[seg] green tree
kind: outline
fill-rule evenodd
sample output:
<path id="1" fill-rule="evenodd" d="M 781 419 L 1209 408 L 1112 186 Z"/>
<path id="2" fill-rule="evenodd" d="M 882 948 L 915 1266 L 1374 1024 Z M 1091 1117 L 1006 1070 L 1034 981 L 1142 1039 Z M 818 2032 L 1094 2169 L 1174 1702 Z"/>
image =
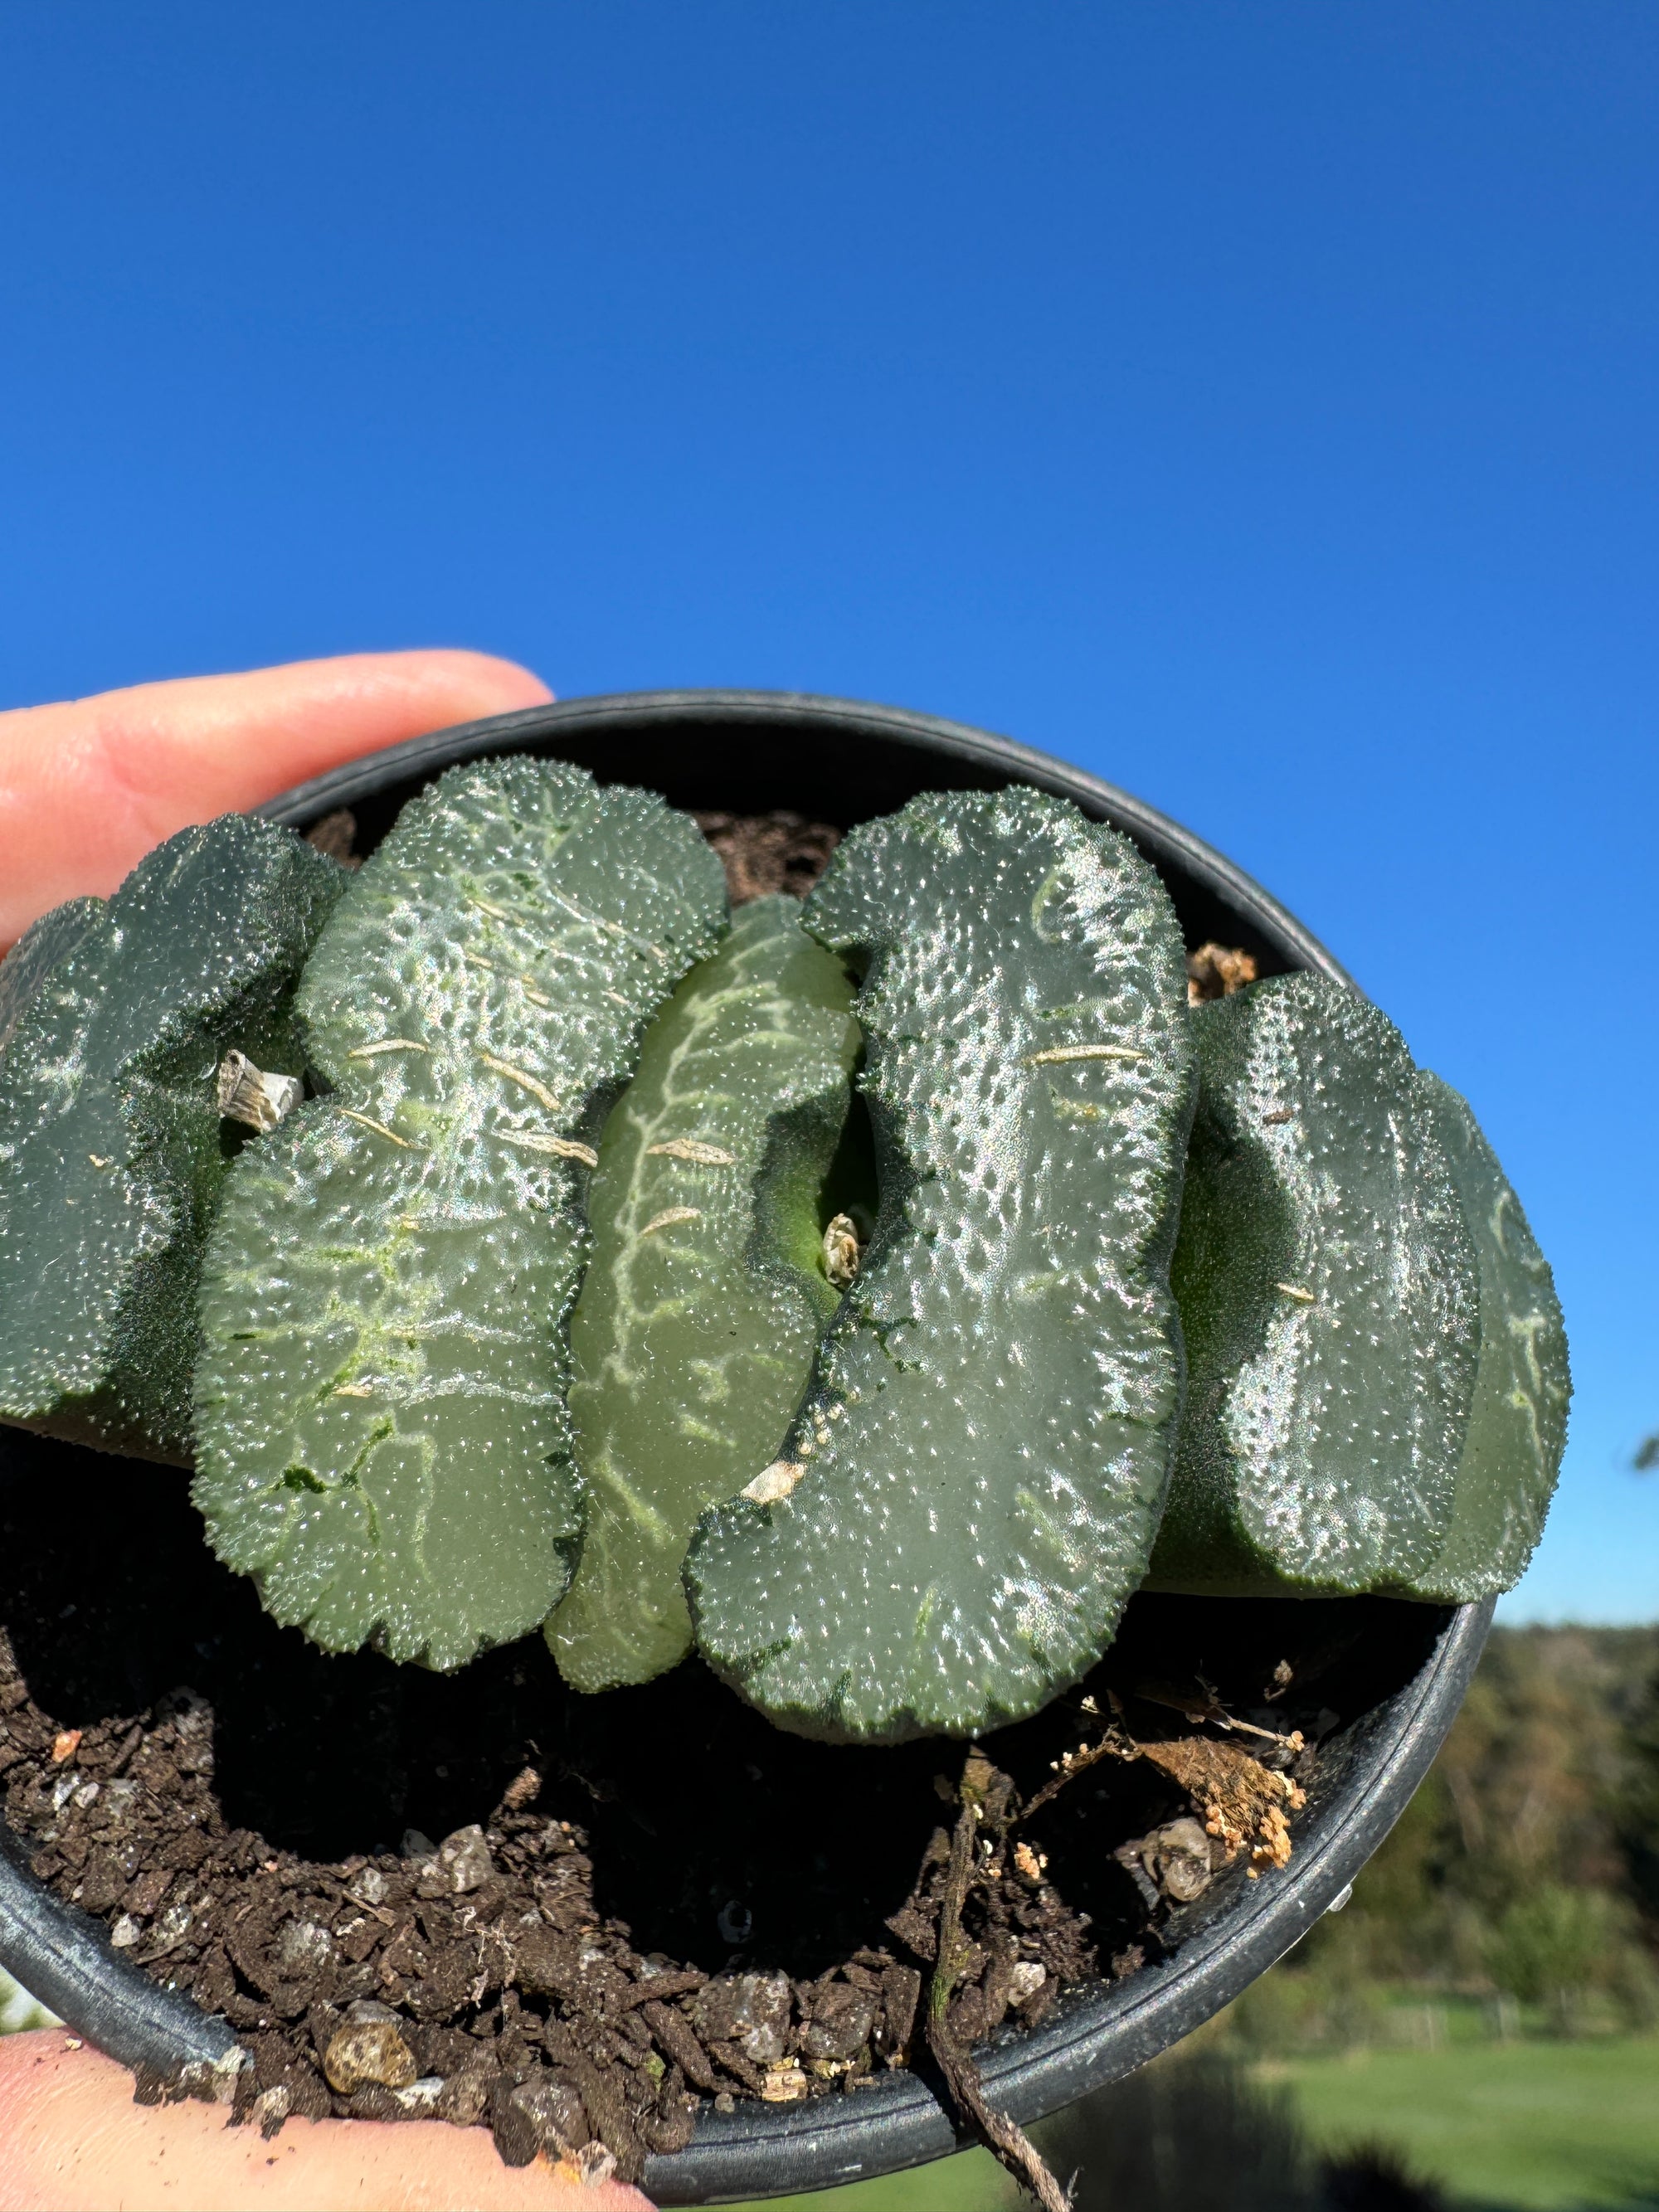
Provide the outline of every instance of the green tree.
<path id="1" fill-rule="evenodd" d="M 1553 2027 L 1570 2033 L 1578 2022 L 1583 1999 L 1590 1989 L 1609 1982 L 1621 1928 L 1617 1899 L 1606 1891 L 1551 1882 L 1509 1905 L 1498 1918 L 1487 1943 L 1487 1966 L 1497 1987 L 1522 2002 L 1545 2005 Z"/>

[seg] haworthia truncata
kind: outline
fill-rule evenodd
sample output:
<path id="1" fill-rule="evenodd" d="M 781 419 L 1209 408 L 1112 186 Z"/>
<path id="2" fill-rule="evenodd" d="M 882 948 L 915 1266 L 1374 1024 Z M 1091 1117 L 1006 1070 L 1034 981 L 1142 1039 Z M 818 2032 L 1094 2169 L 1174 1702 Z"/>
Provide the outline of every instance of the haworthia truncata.
<path id="1" fill-rule="evenodd" d="M 1194 1011 L 1201 1079 L 1173 1273 L 1186 1338 L 1189 1383 L 1177 1468 L 1149 1580 L 1152 1587 L 1239 1595 L 1367 1591 L 1413 1577 L 1437 1557 L 1451 1522 L 1455 1479 L 1475 1388 L 1479 1312 L 1475 1256 L 1447 1155 L 1404 1042 L 1389 1019 L 1353 991 L 1303 973 L 1273 978 Z"/>
<path id="2" fill-rule="evenodd" d="M 720 865 L 689 820 L 654 798 L 558 764 L 514 758 L 452 770 L 410 805 L 354 880 L 307 967 L 300 1000 L 312 1072 L 329 1091 L 244 1153 L 233 1170 L 204 1279 L 204 1356 L 197 1379 L 198 1498 L 221 1558 L 258 1577 L 267 1608 L 331 1650 L 375 1641 L 391 1656 L 448 1668 L 538 1624 L 563 1593 L 582 1518 L 566 1407 L 568 1322 L 587 1245 L 582 1205 L 597 1133 L 654 1012 L 721 933 L 726 901 Z"/>
<path id="3" fill-rule="evenodd" d="M 1396 1585 L 1401 1595 L 1462 1603 L 1510 1589 L 1519 1580 L 1541 1532 L 1565 1446 L 1571 1382 L 1565 1328 L 1550 1271 L 1514 1192 L 1465 1100 L 1437 1076 L 1422 1072 L 1417 1081 L 1445 1151 L 1474 1244 L 1479 1268 L 1480 1354 L 1472 1411 L 1455 1475 L 1452 1513 L 1443 1544 L 1431 1562 Z"/>
<path id="4" fill-rule="evenodd" d="M 770 896 L 740 908 L 720 948 L 688 976 L 647 1036 L 638 1072 L 607 1121 L 589 1201 L 594 1251 L 573 1322 L 571 1409 L 589 1508 L 580 1569 L 547 1633 L 565 1678 L 585 1691 L 646 1680 L 683 1658 L 692 1638 L 679 1572 L 690 1531 L 705 1506 L 734 1493 L 773 1459 L 802 1395 L 818 1338 L 839 1297 L 823 1275 L 819 1194 L 850 1103 L 849 1074 L 860 1046 L 844 967 L 802 929 L 799 900 Z"/>
<path id="5" fill-rule="evenodd" d="M 858 1008 L 869 1058 L 864 1083 L 881 1167 L 881 1214 L 859 1275 L 825 1340 L 804 1407 L 774 1467 L 702 1522 L 686 1565 L 700 1647 L 716 1669 L 783 1726 L 821 1737 L 890 1740 L 930 1732 L 969 1735 L 1034 1711 L 1097 1659 L 1146 1567 L 1167 1481 L 1182 1379 L 1178 1332 L 1167 1279 L 1193 1086 L 1182 945 L 1168 895 L 1132 846 L 1061 800 L 1021 787 L 994 794 L 929 795 L 848 836 L 805 909 L 809 928 L 865 973 Z"/>
<path id="6" fill-rule="evenodd" d="M 222 1054 L 240 1048 L 264 1070 L 295 1073 L 301 1062 L 289 1011 L 301 963 L 348 877 L 288 830 L 233 815 L 179 833 L 148 856 L 109 900 L 78 899 L 41 919 L 0 963 L 0 1418 L 110 1450 L 176 1462 L 188 1459 L 198 1267 L 236 1135 L 222 1127 L 215 1083 Z"/>

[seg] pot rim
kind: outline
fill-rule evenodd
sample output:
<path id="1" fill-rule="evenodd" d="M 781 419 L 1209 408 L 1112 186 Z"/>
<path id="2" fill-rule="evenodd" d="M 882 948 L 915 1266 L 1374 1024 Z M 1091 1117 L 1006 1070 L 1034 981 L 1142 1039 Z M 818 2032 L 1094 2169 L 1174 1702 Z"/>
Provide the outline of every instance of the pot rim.
<path id="1" fill-rule="evenodd" d="M 1309 1807 L 1291 1864 L 1249 1881 L 1163 1959 L 1119 1982 L 1086 1984 L 1069 1993 L 1038 2028 L 1005 2030 L 980 2059 L 987 2096 L 1027 2124 L 1134 2069 L 1206 2021 L 1291 1948 L 1343 1895 L 1424 1777 L 1461 1704 L 1491 1624 L 1494 1601 L 1444 1609 L 1431 1653 L 1410 1681 L 1354 1724 L 1364 1734 L 1352 1772 Z M 911 710 L 811 694 L 732 690 L 675 690 L 578 697 L 429 733 L 343 764 L 252 811 L 294 827 L 477 756 L 603 741 L 605 736 L 740 729 L 809 739 L 852 736 L 957 764 L 988 785 L 1022 781 L 1068 799 L 1131 836 L 1164 872 L 1185 878 L 1248 924 L 1285 963 L 1358 988 L 1318 938 L 1244 871 L 1178 823 L 1100 778 L 1005 737 Z M 922 2071 L 896 2071 L 858 2094 L 699 2113 L 696 2137 L 684 2151 L 647 2157 L 641 2187 L 665 2208 L 825 2188 L 926 2162 L 969 2142 Z M 0 1961 L 39 1999 L 122 2063 L 157 2072 L 234 2069 L 238 2042 L 228 2023 L 151 1979 L 112 1948 L 103 1925 L 52 1894 L 27 1871 L 26 1847 L 0 1824 Z"/>

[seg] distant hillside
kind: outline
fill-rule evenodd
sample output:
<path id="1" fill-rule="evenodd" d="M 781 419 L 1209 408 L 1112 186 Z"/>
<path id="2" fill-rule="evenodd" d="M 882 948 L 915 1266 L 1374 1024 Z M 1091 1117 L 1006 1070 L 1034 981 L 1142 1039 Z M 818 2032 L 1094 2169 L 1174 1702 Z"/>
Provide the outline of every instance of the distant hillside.
<path id="1" fill-rule="evenodd" d="M 1659 2016 L 1659 1626 L 1634 1629 L 1509 1627 L 1494 1630 L 1463 1709 L 1434 1767 L 1387 1843 L 1359 1876 L 1349 1910 L 1322 1922 L 1285 1966 L 1242 2002 L 1239 2025 L 1265 2044 L 1317 2044 L 1370 2039 L 1380 1994 L 1393 1985 L 1508 2001 L 1553 2032 L 1650 2024 Z"/>

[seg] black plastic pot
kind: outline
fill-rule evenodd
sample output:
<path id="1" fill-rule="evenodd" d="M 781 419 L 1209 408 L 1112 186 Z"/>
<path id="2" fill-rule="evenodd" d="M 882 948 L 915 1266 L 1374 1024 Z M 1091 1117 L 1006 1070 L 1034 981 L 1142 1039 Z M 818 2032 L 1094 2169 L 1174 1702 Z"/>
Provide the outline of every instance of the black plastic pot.
<path id="1" fill-rule="evenodd" d="M 931 788 L 993 788 L 1021 781 L 1060 794 L 1131 836 L 1166 880 L 1191 945 L 1212 939 L 1250 949 L 1264 974 L 1303 968 L 1350 981 L 1312 933 L 1239 869 L 1176 823 L 1080 770 L 991 734 L 905 711 L 802 695 L 695 690 L 597 697 L 528 710 L 418 738 L 337 770 L 273 801 L 262 812 L 302 830 L 341 806 L 355 811 L 362 848 L 376 842 L 407 799 L 446 765 L 479 756 L 526 750 L 579 762 L 603 778 L 656 788 L 678 806 L 754 812 L 787 807 L 848 827 Z M 1121 1981 L 1074 1990 L 1038 2029 L 1007 2031 L 981 2058 L 988 2096 L 1026 2123 L 1133 2070 L 1197 2027 L 1288 1950 L 1346 1892 L 1423 1778 L 1459 1706 L 1489 1628 L 1491 1603 L 1457 1608 L 1370 1604 L 1368 1657 L 1382 1692 L 1327 1740 L 1289 1868 L 1250 1881 L 1237 1866 L 1170 1926 L 1170 1955 Z M 954 2122 L 921 2075 L 896 2072 L 856 2095 L 704 2114 L 687 2150 L 648 2160 L 643 2187 L 663 2205 L 701 2203 L 815 2189 L 921 2163 L 958 2147 Z M 104 1928 L 44 1890 L 23 1868 L 20 1848 L 0 1829 L 0 1963 L 77 2031 L 126 2064 L 169 2073 L 225 2059 L 235 2048 L 230 2028 L 157 1985 L 110 1948 Z M 40 1442 L 31 1440 L 33 1480 L 40 1480 Z M 10 1453 L 0 1431 L 0 1481 Z"/>

